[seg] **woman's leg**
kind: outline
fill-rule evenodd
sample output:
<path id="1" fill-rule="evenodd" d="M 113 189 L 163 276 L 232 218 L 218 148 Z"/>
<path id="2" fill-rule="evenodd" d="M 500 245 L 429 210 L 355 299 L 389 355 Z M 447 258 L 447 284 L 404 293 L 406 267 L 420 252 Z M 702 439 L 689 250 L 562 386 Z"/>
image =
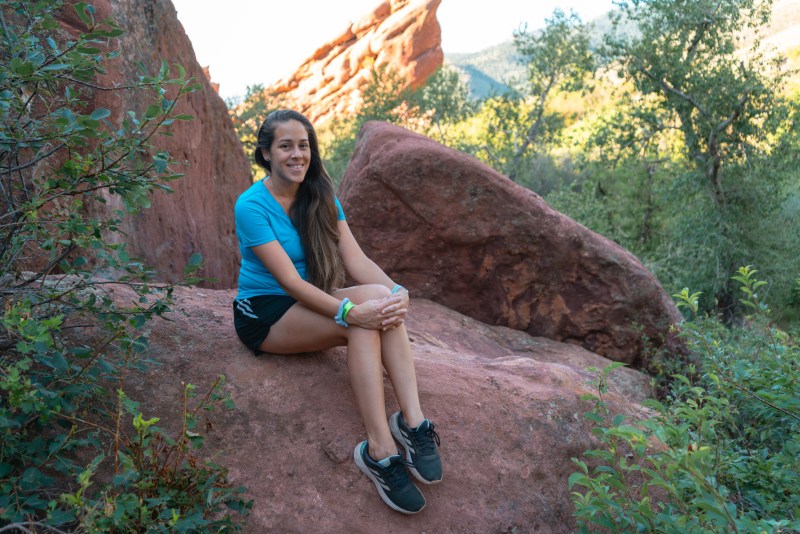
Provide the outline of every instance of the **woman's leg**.
<path id="1" fill-rule="evenodd" d="M 369 443 L 369 453 L 372 458 L 381 459 L 397 453 L 397 448 L 389 430 L 385 408 L 383 373 L 381 358 L 381 331 L 364 329 L 357 327 L 344 328 L 337 325 L 332 319 L 321 315 L 298 303 L 291 307 L 281 319 L 271 327 L 269 334 L 260 347 L 262 351 L 280 354 L 289 354 L 322 350 L 336 346 L 347 345 L 349 376 L 358 407 L 364 423 Z M 338 291 L 334 294 L 342 299 L 346 296 L 356 303 L 383 296 L 382 286 L 359 286 Z"/>
<path id="2" fill-rule="evenodd" d="M 408 336 L 405 325 L 400 325 L 381 333 L 381 347 L 382 363 L 388 374 L 406 423 L 413 429 L 423 421 L 424 417 L 420 404 L 415 369 Z"/>
<path id="3" fill-rule="evenodd" d="M 390 379 L 406 423 L 413 428 L 422 422 L 424 418 L 420 403 L 413 358 L 406 328 L 402 325 L 381 332 L 381 355 L 382 363 Z M 341 298 L 348 297 L 355 303 L 371 299 L 388 297 L 392 294 L 388 288 L 378 285 L 364 285 L 338 290 L 334 295 Z"/>

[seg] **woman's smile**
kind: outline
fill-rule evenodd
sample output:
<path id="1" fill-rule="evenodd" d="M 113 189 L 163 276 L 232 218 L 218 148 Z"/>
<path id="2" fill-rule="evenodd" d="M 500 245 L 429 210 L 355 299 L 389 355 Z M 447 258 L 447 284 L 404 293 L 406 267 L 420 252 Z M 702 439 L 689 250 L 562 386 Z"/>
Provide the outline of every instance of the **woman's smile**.
<path id="1" fill-rule="evenodd" d="M 271 177 L 278 181 L 299 184 L 304 180 L 310 164 L 311 154 L 308 133 L 301 122 L 294 120 L 278 123 L 275 132 L 275 137 L 266 158 L 270 161 Z"/>

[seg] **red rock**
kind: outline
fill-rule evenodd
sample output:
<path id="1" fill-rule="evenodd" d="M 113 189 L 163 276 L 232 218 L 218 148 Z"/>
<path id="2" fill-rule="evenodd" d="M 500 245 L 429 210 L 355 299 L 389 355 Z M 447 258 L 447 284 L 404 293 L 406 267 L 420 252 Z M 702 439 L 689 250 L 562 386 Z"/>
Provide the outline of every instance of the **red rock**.
<path id="1" fill-rule="evenodd" d="M 161 424 L 178 430 L 181 381 L 197 385 L 199 394 L 222 373 L 237 408 L 213 415 L 205 452 L 215 454 L 214 461 L 229 468 L 232 483 L 247 486 L 255 504 L 245 532 L 343 532 L 354 533 L 397 532 L 503 532 L 516 527 L 518 532 L 565 533 L 575 530 L 566 478 L 576 469 L 570 460 L 593 446 L 582 414 L 589 406 L 578 398 L 592 390 L 585 366 L 603 367 L 610 362 L 575 345 L 563 344 L 506 328 L 488 326 L 427 300 L 413 299 L 408 322 L 423 408 L 441 436 L 445 478 L 441 484 L 421 488 L 429 504 L 423 512 L 412 518 L 392 511 L 381 502 L 372 484 L 352 462 L 352 449 L 365 435 L 349 384 L 344 349 L 292 356 L 263 355 L 255 358 L 234 336 L 230 306 L 236 292 L 178 288 L 176 309 L 166 321 L 157 320 L 151 326 L 149 358 L 163 364 L 138 380 L 129 380 L 132 398 L 141 399 L 145 417 L 162 416 Z M 615 411 L 642 415 L 639 402 L 648 394 L 648 377 L 628 368 L 612 372 L 608 405 Z M 389 379 L 385 382 L 388 414 L 397 409 Z M 129 299 L 127 287 L 115 287 L 116 298 Z"/>
<path id="2" fill-rule="evenodd" d="M 213 90 L 219 94 L 220 84 L 212 81 L 209 65 L 204 67 L 202 67 L 203 73 L 206 79 Z"/>
<path id="3" fill-rule="evenodd" d="M 371 78 L 374 69 L 384 67 L 396 72 L 409 88 L 417 88 L 442 65 L 441 31 L 435 14 L 441 0 L 393 0 L 383 2 L 369 15 L 349 27 L 338 37 L 323 45 L 290 76 L 267 88 L 266 92 L 281 97 L 316 123 L 324 123 L 332 118 L 352 115 L 361 103 L 361 93 Z"/>
<path id="4" fill-rule="evenodd" d="M 353 233 L 369 257 L 374 258 L 388 274 L 411 290 L 413 296 L 428 298 L 484 322 L 511 327 L 534 335 L 577 344 L 613 360 L 637 364 L 643 353 L 642 334 L 646 335 L 652 347 L 660 347 L 668 337 L 669 326 L 680 318 L 677 309 L 651 273 L 628 251 L 552 209 L 538 195 L 520 186 L 470 156 L 445 147 L 425 137 L 388 124 L 373 122 L 362 127 L 353 156 L 342 181 L 339 195 Z"/>
<path id="5" fill-rule="evenodd" d="M 171 128 L 173 137 L 158 137 L 155 143 L 159 149 L 166 150 L 177 160 L 186 164 L 173 169 L 186 174 L 184 178 L 170 183 L 175 193 L 156 192 L 151 198 L 152 206 L 133 217 L 126 218 L 121 226 L 130 253 L 156 269 L 164 281 L 178 280 L 190 255 L 199 251 L 205 259 L 202 275 L 217 278 L 209 287 L 230 288 L 236 284 L 239 262 L 233 215 L 233 206 L 238 194 L 250 185 L 250 174 L 248 162 L 228 116 L 226 107 L 196 60 L 190 41 L 183 30 L 171 1 L 98 0 L 94 2 L 96 21 L 112 17 L 126 33 L 114 42 L 121 55 L 107 64 L 107 74 L 99 77 L 96 84 L 109 87 L 137 79 L 140 73 L 136 62 L 142 62 L 150 73 L 158 72 L 163 58 L 171 65 L 180 64 L 203 88 L 183 97 L 177 106 L 177 112 L 195 116 L 193 121 L 178 121 Z M 152 101 L 151 92 L 122 90 L 118 91 L 99 91 L 87 97 L 91 106 L 108 108 L 112 113 L 110 120 L 119 121 L 127 110 L 135 110 L 140 116 Z M 60 22 L 72 33 L 85 29 L 70 5 L 61 11 Z M 97 213 L 108 213 L 120 207 L 119 200 L 109 196 L 107 204 L 98 204 L 92 207 Z"/>

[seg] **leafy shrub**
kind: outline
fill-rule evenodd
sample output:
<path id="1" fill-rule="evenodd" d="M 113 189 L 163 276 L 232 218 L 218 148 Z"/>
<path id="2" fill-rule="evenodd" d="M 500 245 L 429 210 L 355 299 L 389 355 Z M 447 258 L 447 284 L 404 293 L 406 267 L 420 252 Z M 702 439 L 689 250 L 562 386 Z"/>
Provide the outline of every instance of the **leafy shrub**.
<path id="1" fill-rule="evenodd" d="M 123 32 L 113 21 L 95 21 L 93 6 L 83 3 L 66 6 L 59 0 L 22 1 L 0 0 L 0 196 L 0 303 L 3 309 L 0 332 L 0 524 L 51 531 L 56 527 L 89 531 L 191 531 L 237 527 L 250 506 L 227 481 L 224 468 L 202 461 L 195 449 L 201 441 L 192 429 L 198 411 L 223 402 L 220 380 L 195 407 L 187 403 L 193 386 L 185 386 L 184 429 L 173 439 L 144 417 L 124 392 L 126 375 L 146 368 L 147 337 L 143 330 L 149 320 L 170 310 L 174 285 L 154 285 L 151 271 L 128 255 L 117 231 L 122 217 L 149 206 L 149 196 L 154 189 L 170 190 L 165 182 L 179 178 L 170 154 L 154 147 L 155 135 L 168 134 L 169 124 L 192 118 L 175 112 L 176 101 L 198 87 L 179 66 L 163 64 L 156 74 L 143 74 L 126 86 L 98 87 L 94 79 L 117 54 L 107 45 Z M 113 124 L 110 110 L 86 106 L 91 91 L 133 90 L 150 92 L 152 102 L 143 112 L 129 111 Z M 55 18 L 59 10 L 73 8 L 87 29 L 75 38 L 67 36 Z M 135 302 L 124 305 L 114 301 L 104 289 L 108 283 L 124 283 L 136 293 Z M 87 207 L 112 200 L 121 207 L 109 216 L 93 215 Z M 184 283 L 192 283 L 202 260 L 196 253 L 186 265 Z M 92 482 L 94 472 L 106 482 Z"/>
<path id="2" fill-rule="evenodd" d="M 698 367 L 676 376 L 670 395 L 661 402 L 648 402 L 656 415 L 642 422 L 626 423 L 624 416 L 611 414 L 604 400 L 605 377 L 618 363 L 598 373 L 597 394 L 588 396 L 595 408 L 585 415 L 593 424 L 599 447 L 585 453 L 587 461 L 574 459 L 579 470 L 569 478 L 580 531 L 685 533 L 748 532 L 792 532 L 800 529 L 800 348 L 788 334 L 773 326 L 760 294 L 766 286 L 750 267 L 742 267 L 734 277 L 743 294 L 742 304 L 753 312 L 743 327 L 727 328 L 715 318 L 698 315 L 698 294 L 684 290 L 675 298 L 694 315 L 681 325 L 681 333 L 700 362 Z"/>

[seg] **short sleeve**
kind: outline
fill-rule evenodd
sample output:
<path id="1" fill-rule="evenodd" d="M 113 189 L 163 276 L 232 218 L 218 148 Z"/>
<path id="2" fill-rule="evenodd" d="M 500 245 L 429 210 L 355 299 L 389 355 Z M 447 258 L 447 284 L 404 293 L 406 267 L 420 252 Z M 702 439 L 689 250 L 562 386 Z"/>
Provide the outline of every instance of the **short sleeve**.
<path id="1" fill-rule="evenodd" d="M 338 198 L 335 197 L 335 202 L 337 210 L 337 220 L 346 220 L 346 218 L 342 207 L 338 199 Z"/>
<path id="2" fill-rule="evenodd" d="M 241 245 L 247 247 L 257 246 L 277 239 L 275 234 L 270 224 L 267 213 L 255 203 L 251 202 L 237 202 L 235 206 L 235 221 L 237 232 Z"/>

